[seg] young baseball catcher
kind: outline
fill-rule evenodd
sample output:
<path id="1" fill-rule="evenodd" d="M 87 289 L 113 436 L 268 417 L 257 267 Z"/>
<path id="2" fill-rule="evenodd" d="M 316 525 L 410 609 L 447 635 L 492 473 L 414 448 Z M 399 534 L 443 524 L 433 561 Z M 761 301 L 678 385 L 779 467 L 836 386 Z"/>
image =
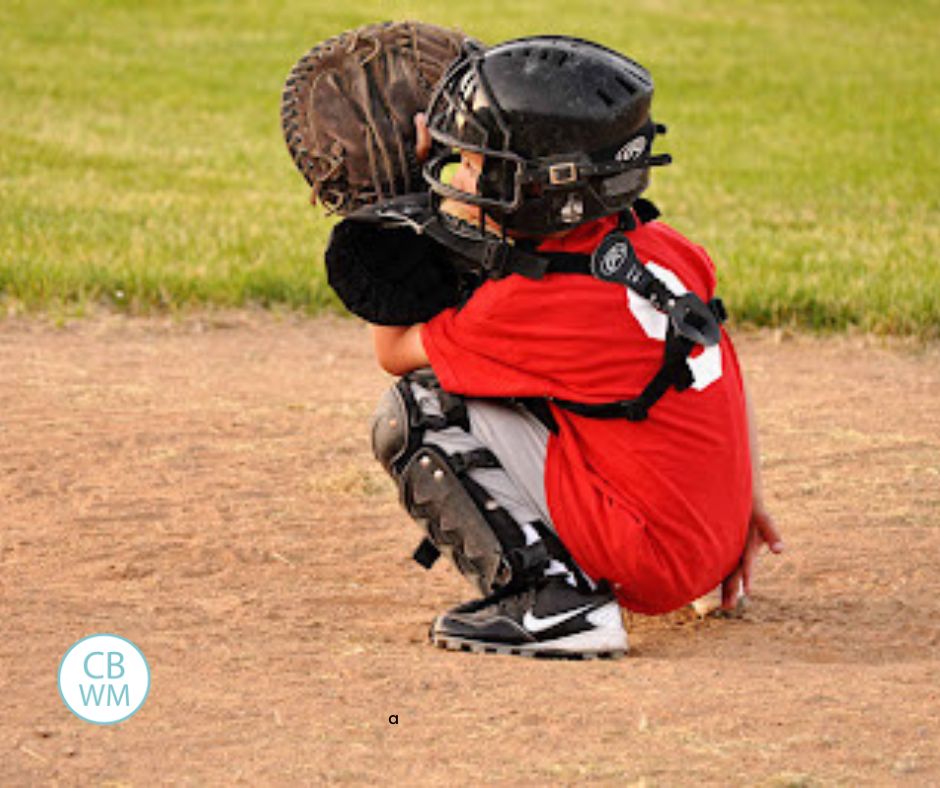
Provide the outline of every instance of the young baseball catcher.
<path id="1" fill-rule="evenodd" d="M 634 61 L 595 43 L 562 36 L 529 37 L 486 48 L 452 31 L 408 23 L 365 28 L 330 41 L 298 64 L 285 92 L 284 123 L 288 144 L 316 199 L 347 217 L 335 227 L 325 259 L 331 284 L 349 309 L 372 323 L 377 360 L 388 371 L 402 377 L 380 402 L 372 427 L 373 452 L 399 486 L 402 503 L 425 532 L 414 558 L 428 568 L 443 551 L 483 595 L 438 617 L 431 627 L 432 642 L 451 649 L 576 658 L 620 656 L 628 649 L 619 606 L 651 615 L 677 609 L 721 585 L 726 609 L 749 590 L 755 559 L 763 544 L 780 553 L 782 541 L 763 503 L 753 419 L 716 286 L 715 268 L 707 253 L 661 221 L 656 207 L 641 198 L 652 167 L 669 164 L 670 156 L 652 153 L 654 139 L 666 130 L 649 117 L 653 88 L 649 73 Z M 434 39 L 433 56 L 425 56 L 417 42 Z M 335 109 L 338 101 L 354 102 L 354 113 Z"/>

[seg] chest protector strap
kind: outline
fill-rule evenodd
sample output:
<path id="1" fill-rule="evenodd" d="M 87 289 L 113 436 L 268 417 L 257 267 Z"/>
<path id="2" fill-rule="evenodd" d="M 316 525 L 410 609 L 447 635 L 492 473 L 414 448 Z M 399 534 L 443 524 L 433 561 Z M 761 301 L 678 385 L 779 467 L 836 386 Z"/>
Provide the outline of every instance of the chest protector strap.
<path id="1" fill-rule="evenodd" d="M 692 384 L 692 374 L 686 361 L 696 345 L 688 339 L 677 334 L 671 324 L 667 333 L 663 362 L 660 368 L 638 397 L 601 404 L 589 404 L 554 398 L 549 401 L 564 409 L 582 416 L 604 419 L 623 418 L 635 422 L 643 421 L 647 418 L 651 407 L 673 386 L 678 392 L 686 389 Z"/>
<path id="2" fill-rule="evenodd" d="M 618 228 L 606 236 L 592 255 L 538 251 L 532 243 L 512 243 L 445 215 L 436 216 L 426 195 L 409 195 L 358 212 L 355 217 L 394 226 L 409 226 L 417 232 L 426 234 L 481 270 L 486 278 L 499 279 L 514 273 L 537 281 L 548 273 L 573 273 L 591 275 L 603 281 L 622 284 L 650 302 L 653 307 L 669 317 L 662 367 L 636 399 L 597 404 L 581 403 L 558 399 L 551 400 L 558 406 L 584 416 L 599 418 L 625 418 L 634 422 L 646 419 L 650 408 L 673 386 L 681 392 L 691 385 L 692 375 L 686 361 L 697 344 L 707 347 L 721 342 L 720 324 L 727 318 L 721 299 L 715 298 L 706 303 L 694 293 L 676 294 L 638 259 L 630 242 L 623 233 L 657 218 L 660 211 L 651 203 L 642 199 L 635 200 L 632 211 L 621 214 Z"/>
<path id="3" fill-rule="evenodd" d="M 576 402 L 562 399 L 551 399 L 557 406 L 583 416 L 602 419 L 623 418 L 636 422 L 646 420 L 651 407 L 672 387 L 681 392 L 692 384 L 693 378 L 687 360 L 697 344 L 706 347 L 718 344 L 721 339 L 720 325 L 728 318 L 722 301 L 716 297 L 706 303 L 694 292 L 677 294 L 664 282 L 639 261 L 629 240 L 619 230 L 608 234 L 591 256 L 561 253 L 548 253 L 548 272 L 588 273 L 603 281 L 622 284 L 650 302 L 652 306 L 669 318 L 662 365 L 637 398 L 597 404 Z"/>

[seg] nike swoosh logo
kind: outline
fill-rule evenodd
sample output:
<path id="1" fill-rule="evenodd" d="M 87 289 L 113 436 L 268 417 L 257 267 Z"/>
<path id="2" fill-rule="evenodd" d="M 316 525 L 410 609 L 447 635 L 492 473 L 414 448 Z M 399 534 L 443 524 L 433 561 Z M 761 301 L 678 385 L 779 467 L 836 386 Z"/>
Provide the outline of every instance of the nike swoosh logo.
<path id="1" fill-rule="evenodd" d="M 590 604 L 556 615 L 542 618 L 537 617 L 530 611 L 526 611 L 523 620 L 523 624 L 525 628 L 532 632 L 540 632 L 556 626 L 580 614 L 585 611 L 592 609 L 595 605 Z"/>

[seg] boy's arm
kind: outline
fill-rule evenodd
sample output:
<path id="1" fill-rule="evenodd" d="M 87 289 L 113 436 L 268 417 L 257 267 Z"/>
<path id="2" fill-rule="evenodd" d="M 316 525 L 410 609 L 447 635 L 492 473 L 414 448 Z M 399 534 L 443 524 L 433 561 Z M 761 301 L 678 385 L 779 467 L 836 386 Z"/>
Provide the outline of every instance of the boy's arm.
<path id="1" fill-rule="evenodd" d="M 429 361 L 421 339 L 421 329 L 423 324 L 416 324 L 409 326 L 387 326 L 371 325 L 374 350 L 377 362 L 386 371 L 393 375 L 400 376 L 419 368 L 429 366 Z"/>
<path id="2" fill-rule="evenodd" d="M 752 506 L 749 525 L 749 531 L 739 566 L 735 570 L 723 583 L 722 592 L 722 608 L 733 609 L 737 604 L 742 587 L 744 594 L 749 594 L 757 558 L 762 546 L 767 544 L 771 552 L 778 554 L 784 550 L 784 543 L 771 515 L 767 512 L 764 501 L 755 415 L 752 402 L 745 386 L 745 395 L 752 474 Z"/>

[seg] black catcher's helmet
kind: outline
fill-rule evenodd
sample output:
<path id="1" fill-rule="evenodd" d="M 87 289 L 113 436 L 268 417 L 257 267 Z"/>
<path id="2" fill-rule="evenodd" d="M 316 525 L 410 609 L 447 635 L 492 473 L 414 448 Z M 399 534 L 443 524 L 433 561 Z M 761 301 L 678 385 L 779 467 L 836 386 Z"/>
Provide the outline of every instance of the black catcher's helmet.
<path id="1" fill-rule="evenodd" d="M 430 100 L 427 119 L 432 138 L 447 151 L 432 158 L 425 167 L 425 177 L 435 194 L 476 205 L 517 235 L 542 236 L 627 209 L 648 184 L 648 167 L 670 163 L 669 155 L 652 156 L 653 137 L 666 129 L 651 122 L 649 112 L 654 83 L 645 68 L 621 54 L 589 41 L 563 36 L 538 36 L 514 40 L 486 49 L 470 44 L 447 72 Z M 459 158 L 456 148 L 484 154 L 484 168 L 474 195 L 458 190 L 441 180 L 445 166 Z"/>

